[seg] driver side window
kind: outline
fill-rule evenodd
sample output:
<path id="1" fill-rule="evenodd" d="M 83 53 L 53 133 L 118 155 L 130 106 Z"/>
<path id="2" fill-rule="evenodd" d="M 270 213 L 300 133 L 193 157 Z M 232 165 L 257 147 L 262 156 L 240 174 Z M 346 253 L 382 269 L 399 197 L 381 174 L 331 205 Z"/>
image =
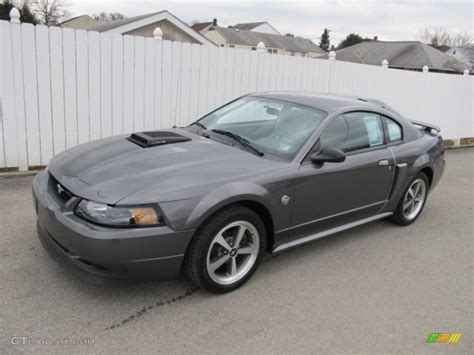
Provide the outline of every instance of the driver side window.
<path id="1" fill-rule="evenodd" d="M 363 149 L 380 146 L 384 144 L 384 133 L 382 123 L 379 115 L 368 112 L 351 112 L 339 116 L 331 122 L 322 134 L 320 138 L 320 150 L 329 147 L 336 147 L 345 152 L 350 152 Z"/>

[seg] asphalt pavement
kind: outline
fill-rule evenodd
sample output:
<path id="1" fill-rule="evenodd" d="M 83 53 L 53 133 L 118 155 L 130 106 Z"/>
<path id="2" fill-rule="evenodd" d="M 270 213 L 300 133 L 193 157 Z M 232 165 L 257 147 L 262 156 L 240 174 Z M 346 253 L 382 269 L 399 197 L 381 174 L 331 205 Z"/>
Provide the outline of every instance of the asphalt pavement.
<path id="1" fill-rule="evenodd" d="M 474 149 L 459 149 L 446 152 L 447 167 L 441 182 L 430 195 L 423 213 L 415 224 L 407 227 L 399 227 L 387 221 L 380 221 L 332 236 L 272 257 L 268 256 L 255 275 L 244 287 L 230 294 L 214 295 L 198 289 L 186 279 L 166 282 L 141 283 L 124 286 L 95 286 L 76 279 L 52 260 L 41 246 L 35 231 L 35 216 L 31 195 L 31 176 L 9 176 L 0 178 L 0 354 L 36 352 L 41 353 L 239 353 L 412 353 L 442 352 L 473 353 L 473 261 Z M 457 344 L 425 344 L 426 337 L 433 332 L 463 333 Z"/>

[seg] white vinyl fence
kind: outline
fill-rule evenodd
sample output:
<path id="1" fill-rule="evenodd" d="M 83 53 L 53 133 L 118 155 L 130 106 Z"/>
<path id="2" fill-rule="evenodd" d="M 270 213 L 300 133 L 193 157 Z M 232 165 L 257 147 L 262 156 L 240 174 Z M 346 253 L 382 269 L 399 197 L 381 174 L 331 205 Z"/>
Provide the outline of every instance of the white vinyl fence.
<path id="1" fill-rule="evenodd" d="M 442 127 L 444 138 L 474 137 L 473 116 L 473 76 L 412 72 L 343 62 L 294 57 L 234 49 L 166 41 L 160 39 L 106 34 L 0 21 L 0 168 L 17 167 L 21 170 L 46 165 L 53 156 L 66 149 L 95 139 L 137 131 L 186 125 L 211 110 L 236 97 L 251 92 L 270 90 L 298 90 L 369 97 L 385 101 L 407 117 L 433 123 Z"/>

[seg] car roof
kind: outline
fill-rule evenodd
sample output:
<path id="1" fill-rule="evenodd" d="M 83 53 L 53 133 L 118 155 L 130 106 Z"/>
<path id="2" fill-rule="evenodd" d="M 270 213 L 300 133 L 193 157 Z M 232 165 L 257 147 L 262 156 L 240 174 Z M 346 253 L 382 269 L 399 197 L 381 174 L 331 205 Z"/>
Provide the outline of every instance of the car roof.
<path id="1" fill-rule="evenodd" d="M 254 93 L 250 96 L 257 96 L 292 102 L 308 106 L 325 111 L 329 113 L 340 110 L 345 107 L 366 107 L 367 110 L 374 109 L 384 109 L 393 113 L 401 117 L 401 115 L 383 102 L 378 100 L 362 97 L 356 97 L 339 95 L 308 92 L 296 91 L 271 91 L 267 92 Z"/>
<path id="2" fill-rule="evenodd" d="M 365 110 L 379 112 L 382 114 L 386 114 L 390 117 L 395 119 L 402 126 L 404 131 L 405 141 L 410 141 L 419 137 L 419 130 L 398 112 L 383 102 L 378 100 L 362 97 L 357 97 L 320 93 L 293 91 L 270 91 L 268 92 L 263 92 L 250 94 L 250 96 L 263 97 L 278 100 L 286 101 L 311 107 L 324 111 L 330 114 L 344 109 L 361 111 Z"/>

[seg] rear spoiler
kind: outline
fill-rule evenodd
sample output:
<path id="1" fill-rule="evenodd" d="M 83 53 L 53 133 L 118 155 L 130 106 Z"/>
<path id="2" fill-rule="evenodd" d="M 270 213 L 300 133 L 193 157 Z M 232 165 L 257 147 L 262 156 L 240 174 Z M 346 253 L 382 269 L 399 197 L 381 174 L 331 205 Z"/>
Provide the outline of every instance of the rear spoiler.
<path id="1" fill-rule="evenodd" d="M 438 126 L 428 123 L 420 121 L 412 120 L 410 120 L 410 122 L 422 131 L 428 132 L 430 133 L 434 133 L 438 134 L 441 130 Z"/>

